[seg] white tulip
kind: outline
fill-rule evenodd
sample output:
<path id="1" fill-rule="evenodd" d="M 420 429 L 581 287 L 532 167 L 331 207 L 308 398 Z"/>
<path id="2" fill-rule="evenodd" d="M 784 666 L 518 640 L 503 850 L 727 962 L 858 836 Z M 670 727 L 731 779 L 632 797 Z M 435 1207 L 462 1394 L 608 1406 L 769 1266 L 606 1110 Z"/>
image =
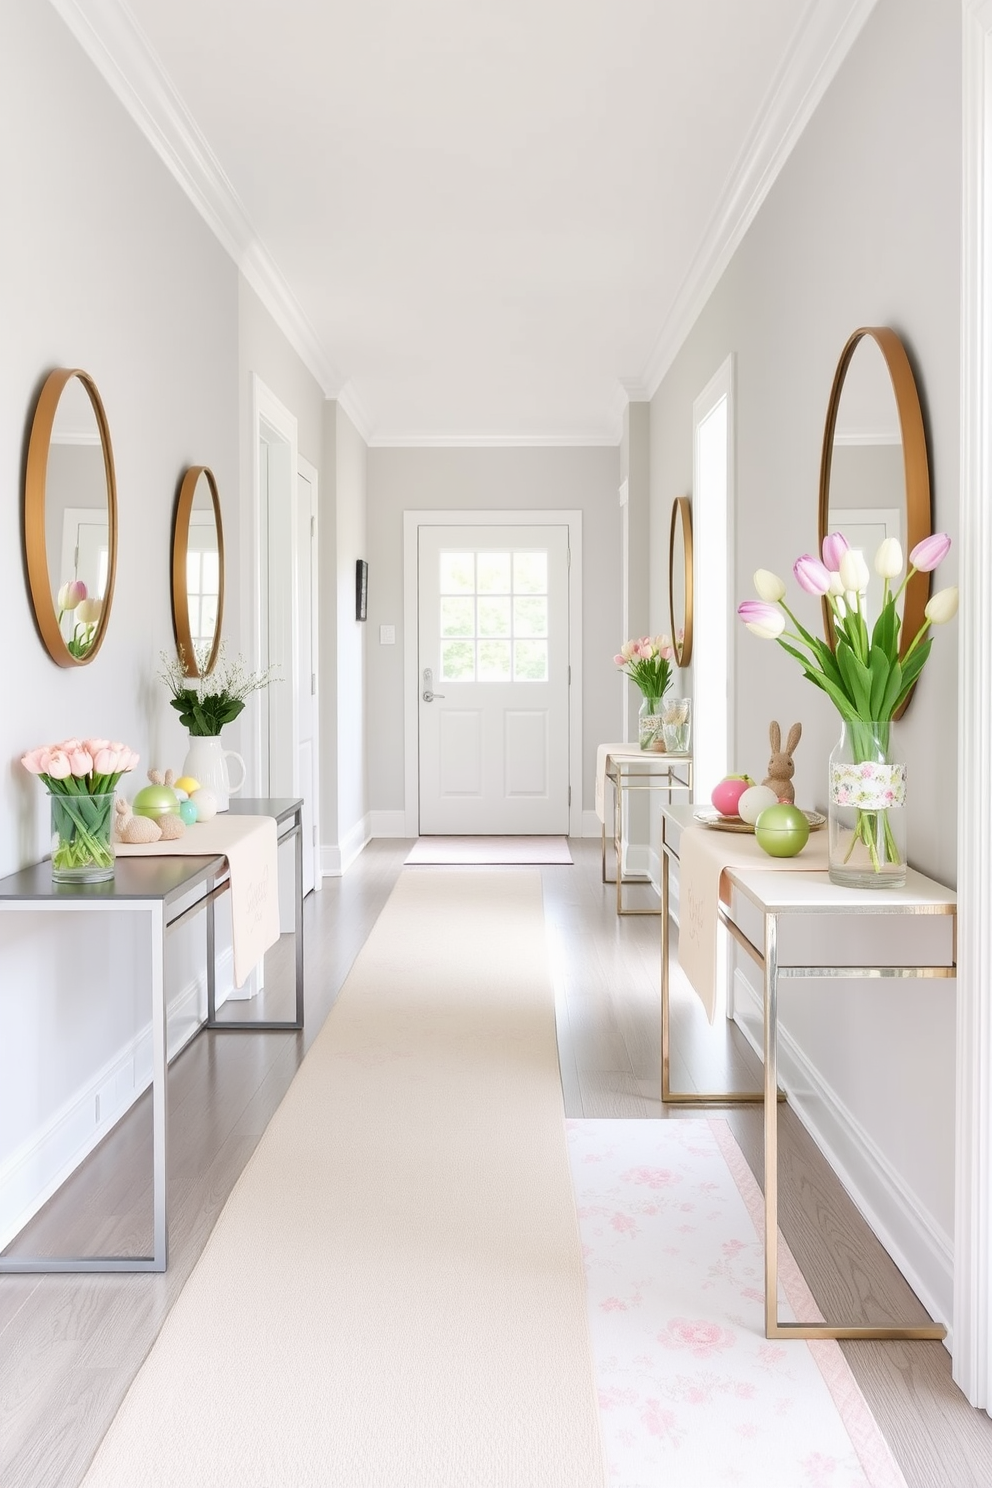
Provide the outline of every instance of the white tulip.
<path id="1" fill-rule="evenodd" d="M 959 599 L 958 586 L 950 586 L 933 595 L 926 606 L 925 613 L 927 620 L 932 624 L 943 624 L 951 620 L 957 614 Z"/>
<path id="2" fill-rule="evenodd" d="M 849 549 L 841 557 L 839 573 L 844 590 L 849 592 L 860 593 L 866 590 L 871 577 L 861 549 Z"/>
<path id="3" fill-rule="evenodd" d="M 882 541 L 876 553 L 874 560 L 874 567 L 877 574 L 884 579 L 894 579 L 902 573 L 904 564 L 902 549 L 899 540 L 893 536 Z"/>
<path id="4" fill-rule="evenodd" d="M 754 588 L 759 598 L 764 601 L 771 603 L 777 603 L 785 596 L 786 587 L 783 581 L 775 574 L 769 570 L 759 569 L 753 575 Z"/>

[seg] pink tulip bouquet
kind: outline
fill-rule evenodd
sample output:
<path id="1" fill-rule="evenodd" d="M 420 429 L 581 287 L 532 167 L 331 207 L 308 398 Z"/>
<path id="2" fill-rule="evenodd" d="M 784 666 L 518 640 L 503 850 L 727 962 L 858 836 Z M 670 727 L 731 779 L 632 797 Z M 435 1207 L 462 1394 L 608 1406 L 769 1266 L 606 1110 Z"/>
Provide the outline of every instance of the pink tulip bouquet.
<path id="1" fill-rule="evenodd" d="M 613 658 L 614 664 L 633 680 L 646 698 L 660 700 L 670 687 L 672 679 L 671 661 L 675 653 L 670 638 L 666 634 L 653 637 L 645 637 L 625 641 L 619 653 Z"/>
<path id="2" fill-rule="evenodd" d="M 135 767 L 139 760 L 138 754 L 125 744 L 104 739 L 71 739 L 32 750 L 21 757 L 21 764 L 44 783 L 50 794 L 52 806 L 52 876 L 60 880 L 93 880 L 113 875 L 113 844 L 114 793 L 121 776 Z"/>

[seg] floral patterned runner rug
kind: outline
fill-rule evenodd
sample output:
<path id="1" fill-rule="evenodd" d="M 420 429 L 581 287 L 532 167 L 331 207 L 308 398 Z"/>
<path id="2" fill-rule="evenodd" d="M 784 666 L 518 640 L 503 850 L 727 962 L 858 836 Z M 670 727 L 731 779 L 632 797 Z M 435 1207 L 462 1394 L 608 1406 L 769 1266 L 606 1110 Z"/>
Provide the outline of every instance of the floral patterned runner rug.
<path id="1" fill-rule="evenodd" d="M 903 1478 L 836 1341 L 768 1340 L 764 1336 L 760 1190 L 725 1121 L 698 1119 L 598 1119 L 568 1121 L 569 1148 L 588 1283 L 588 1306 L 608 1482 L 614 1488 L 836 1488 L 906 1488 Z M 780 1315 L 785 1319 L 820 1316 L 797 1265 L 780 1240 Z"/>

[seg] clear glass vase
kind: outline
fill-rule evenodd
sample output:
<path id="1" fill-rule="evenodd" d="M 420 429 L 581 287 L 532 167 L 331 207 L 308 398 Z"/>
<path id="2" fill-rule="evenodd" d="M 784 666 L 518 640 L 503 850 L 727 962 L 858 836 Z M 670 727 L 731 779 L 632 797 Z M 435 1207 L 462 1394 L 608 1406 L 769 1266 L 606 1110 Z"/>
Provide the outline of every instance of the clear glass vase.
<path id="1" fill-rule="evenodd" d="M 831 881 L 841 886 L 863 888 L 893 888 L 906 884 L 906 768 L 893 749 L 893 725 L 887 721 L 864 722 L 842 723 L 840 738 L 829 758 L 828 807 L 829 871 Z"/>
<path id="2" fill-rule="evenodd" d="M 638 736 L 639 746 L 642 750 L 656 752 L 665 752 L 664 729 L 661 698 L 644 694 L 639 708 L 638 719 Z"/>
<path id="3" fill-rule="evenodd" d="M 688 754 L 690 750 L 691 736 L 691 699 L 687 697 L 677 697 L 664 700 L 661 709 L 664 741 L 666 752 L 674 754 Z"/>
<path id="4" fill-rule="evenodd" d="M 100 794 L 66 794 L 50 792 L 52 842 L 51 853 L 53 882 L 84 883 L 105 881 L 114 878 L 115 854 L 113 838 L 115 792 Z"/>

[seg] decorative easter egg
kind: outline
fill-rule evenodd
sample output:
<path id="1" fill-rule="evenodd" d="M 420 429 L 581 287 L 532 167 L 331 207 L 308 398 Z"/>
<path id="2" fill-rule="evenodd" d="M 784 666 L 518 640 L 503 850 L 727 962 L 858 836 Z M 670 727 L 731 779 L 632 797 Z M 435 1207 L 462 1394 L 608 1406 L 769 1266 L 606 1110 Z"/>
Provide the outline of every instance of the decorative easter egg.
<path id="1" fill-rule="evenodd" d="M 193 825 L 198 820 L 199 814 L 197 803 L 189 799 L 182 799 L 179 805 L 179 814 L 184 823 L 188 826 Z"/>
<path id="2" fill-rule="evenodd" d="M 198 814 L 198 821 L 203 822 L 211 820 L 217 813 L 217 798 L 215 793 L 204 787 L 199 787 L 190 794 L 190 801 L 196 806 Z"/>
<path id="3" fill-rule="evenodd" d="M 173 786 L 174 792 L 180 802 L 188 799 L 188 792 Z"/>
<path id="4" fill-rule="evenodd" d="M 777 857 L 791 857 L 796 855 L 806 846 L 810 830 L 809 823 L 803 811 L 793 805 L 780 803 L 766 807 L 760 814 L 755 824 L 755 835 L 759 845 L 769 855 Z"/>
<path id="5" fill-rule="evenodd" d="M 174 782 L 174 788 L 185 793 L 187 797 L 192 796 L 193 792 L 200 788 L 200 782 L 191 776 L 185 775 Z"/>
<path id="6" fill-rule="evenodd" d="M 771 788 L 761 785 L 753 785 L 744 791 L 738 800 L 738 813 L 742 820 L 751 825 L 755 824 L 759 815 L 765 809 L 778 803 L 778 798 Z"/>
<path id="7" fill-rule="evenodd" d="M 137 791 L 132 804 L 132 808 L 135 815 L 148 817 L 154 819 L 164 815 L 178 815 L 180 803 L 173 789 L 169 786 L 162 784 L 150 784 Z"/>
<path id="8" fill-rule="evenodd" d="M 727 776 L 716 785 L 711 794 L 711 801 L 716 810 L 725 816 L 736 816 L 741 795 L 756 784 L 751 777 L 745 774 Z"/>

